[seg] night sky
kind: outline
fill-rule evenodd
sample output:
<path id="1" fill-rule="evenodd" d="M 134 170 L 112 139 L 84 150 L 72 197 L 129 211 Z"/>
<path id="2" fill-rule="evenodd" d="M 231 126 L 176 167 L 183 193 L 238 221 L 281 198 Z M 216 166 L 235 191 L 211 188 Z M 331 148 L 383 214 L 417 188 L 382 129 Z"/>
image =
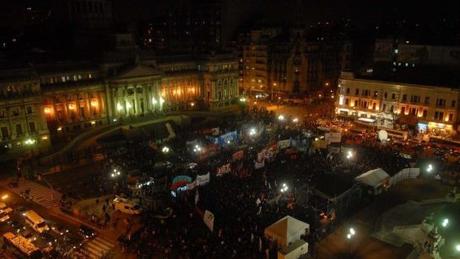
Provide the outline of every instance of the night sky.
<path id="1" fill-rule="evenodd" d="M 307 24 L 319 21 L 336 20 L 343 18 L 350 18 L 358 24 L 378 23 L 383 19 L 392 19 L 396 18 L 414 20 L 419 22 L 442 18 L 459 18 L 458 11 L 458 1 L 438 1 L 427 4 L 422 1 L 392 0 L 382 1 L 362 0 L 347 1 L 333 0 L 226 0 L 232 10 L 244 10 L 243 14 L 247 14 L 246 19 L 251 17 L 266 20 L 270 22 L 287 22 L 296 17 L 292 14 L 298 10 L 298 14 Z M 158 15 L 164 14 L 164 10 L 169 6 L 178 7 L 194 1 L 207 1 L 203 0 L 113 0 L 114 12 L 114 18 L 121 21 L 130 20 L 147 20 Z M 16 26 L 21 23 L 21 10 L 29 5 L 45 5 L 56 0 L 13 0 L 3 1 L 0 10 L 1 23 L 6 27 Z M 299 1 L 302 7 L 299 9 Z"/>

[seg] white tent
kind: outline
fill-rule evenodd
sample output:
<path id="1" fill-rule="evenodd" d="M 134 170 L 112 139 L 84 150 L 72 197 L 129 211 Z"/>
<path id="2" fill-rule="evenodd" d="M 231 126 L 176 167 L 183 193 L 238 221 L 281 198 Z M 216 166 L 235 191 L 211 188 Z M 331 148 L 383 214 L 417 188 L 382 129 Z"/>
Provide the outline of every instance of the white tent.
<path id="1" fill-rule="evenodd" d="M 389 187 L 390 178 L 391 178 L 383 169 L 379 168 L 377 168 L 369 171 L 360 175 L 355 178 L 355 182 L 356 181 L 362 184 L 371 188 L 373 193 L 373 194 L 377 194 L 381 193 L 382 189 Z"/>
<path id="2" fill-rule="evenodd" d="M 301 221 L 290 216 L 286 216 L 266 228 L 264 232 L 266 236 L 273 240 L 276 240 L 279 246 L 287 247 L 291 243 L 300 239 L 301 235 L 309 234 L 309 224 Z"/>

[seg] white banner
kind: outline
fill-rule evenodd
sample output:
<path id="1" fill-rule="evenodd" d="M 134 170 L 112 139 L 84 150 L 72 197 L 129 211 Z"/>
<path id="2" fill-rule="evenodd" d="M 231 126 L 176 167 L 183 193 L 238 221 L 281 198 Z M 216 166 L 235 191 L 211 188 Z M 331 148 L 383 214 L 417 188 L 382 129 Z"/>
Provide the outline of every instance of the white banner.
<path id="1" fill-rule="evenodd" d="M 204 175 L 197 175 L 196 179 L 195 181 L 197 186 L 201 186 L 206 184 L 210 182 L 210 173 L 208 173 Z"/>
<path id="2" fill-rule="evenodd" d="M 278 141 L 278 149 L 282 149 L 290 147 L 290 139 L 285 139 L 287 140 L 282 140 Z"/>
<path id="3" fill-rule="evenodd" d="M 267 153 L 266 149 L 264 149 L 258 153 L 257 156 L 257 161 L 260 162 L 265 160 L 266 156 L 266 151 Z"/>
<path id="4" fill-rule="evenodd" d="M 231 172 L 231 164 L 229 163 L 227 164 L 226 164 L 218 168 L 217 169 L 217 176 L 221 176 L 223 175 Z"/>
<path id="5" fill-rule="evenodd" d="M 329 133 L 325 133 L 325 139 L 328 144 L 333 143 L 340 143 L 341 141 L 341 133 L 339 132 L 327 132 Z"/>
<path id="6" fill-rule="evenodd" d="M 263 168 L 265 164 L 265 161 L 264 160 L 260 161 L 262 162 L 254 161 L 254 168 L 257 169 Z"/>
<path id="7" fill-rule="evenodd" d="M 206 226 L 209 228 L 211 232 L 213 232 L 214 222 L 214 214 L 211 212 L 207 210 L 206 210 L 203 216 L 203 220 Z"/>

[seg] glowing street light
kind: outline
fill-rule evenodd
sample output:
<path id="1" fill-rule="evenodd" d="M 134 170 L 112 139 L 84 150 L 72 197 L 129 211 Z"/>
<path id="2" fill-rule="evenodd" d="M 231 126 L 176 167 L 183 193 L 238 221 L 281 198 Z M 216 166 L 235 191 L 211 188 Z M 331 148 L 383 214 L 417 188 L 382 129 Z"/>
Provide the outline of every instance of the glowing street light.
<path id="1" fill-rule="evenodd" d="M 6 200 L 10 197 L 9 196 L 8 194 L 4 194 L 1 196 L 1 200 L 5 201 Z"/>
<path id="2" fill-rule="evenodd" d="M 239 100 L 240 102 L 244 103 L 248 100 L 244 97 L 241 97 Z"/>
<path id="3" fill-rule="evenodd" d="M 353 153 L 350 149 L 347 153 L 346 158 L 349 159 L 353 158 Z"/>
<path id="4" fill-rule="evenodd" d="M 24 143 L 26 145 L 32 145 L 36 143 L 36 140 L 31 138 L 29 138 L 25 140 Z"/>
<path id="5" fill-rule="evenodd" d="M 444 218 L 441 224 L 442 226 L 442 227 L 446 228 L 447 227 L 449 223 L 449 219 L 448 218 Z"/>
<path id="6" fill-rule="evenodd" d="M 456 252 L 459 252 L 460 254 L 460 244 L 456 244 L 455 248 Z"/>
<path id="7" fill-rule="evenodd" d="M 111 177 L 114 178 L 121 175 L 121 173 L 118 169 L 114 168 L 112 174 L 111 172 Z"/>
<path id="8" fill-rule="evenodd" d="M 297 117 L 292 120 L 293 123 L 297 123 L 299 120 Z"/>
<path id="9" fill-rule="evenodd" d="M 350 228 L 349 228 L 346 238 L 349 240 L 351 240 L 353 237 L 354 236 L 356 235 L 356 230 L 352 227 Z"/>
<path id="10" fill-rule="evenodd" d="M 255 128 L 250 128 L 249 132 L 249 136 L 253 136 L 256 135 L 257 132 Z"/>
<path id="11" fill-rule="evenodd" d="M 170 152 L 170 148 L 166 146 L 165 145 L 162 149 L 162 152 L 165 153 L 165 154 Z"/>
<path id="12" fill-rule="evenodd" d="M 198 153 L 202 151 L 202 149 L 200 145 L 195 145 L 194 149 L 192 150 L 196 153 Z"/>
<path id="13" fill-rule="evenodd" d="M 432 164 L 428 164 L 428 165 L 426 169 L 427 172 L 430 173 L 434 170 L 432 169 L 434 169 Z"/>
<path id="14" fill-rule="evenodd" d="M 279 121 L 284 121 L 285 119 L 284 115 L 279 115 L 278 118 Z"/>
<path id="15" fill-rule="evenodd" d="M 349 231 L 349 232 L 352 236 L 356 234 L 356 232 L 354 228 L 350 228 Z"/>
<path id="16" fill-rule="evenodd" d="M 280 192 L 285 193 L 287 191 L 288 191 L 289 188 L 288 187 L 286 183 L 283 183 L 281 188 L 280 191 Z"/>

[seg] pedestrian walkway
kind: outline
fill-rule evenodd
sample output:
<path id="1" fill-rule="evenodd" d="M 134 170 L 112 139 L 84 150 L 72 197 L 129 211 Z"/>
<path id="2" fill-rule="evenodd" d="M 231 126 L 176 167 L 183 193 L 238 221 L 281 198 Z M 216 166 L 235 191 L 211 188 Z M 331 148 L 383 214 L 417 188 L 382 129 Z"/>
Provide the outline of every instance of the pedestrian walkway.
<path id="1" fill-rule="evenodd" d="M 91 240 L 84 244 L 83 248 L 82 249 L 82 253 L 92 259 L 101 258 L 113 250 L 115 246 L 115 244 L 99 236 L 94 239 Z"/>
<path id="2" fill-rule="evenodd" d="M 59 208 L 59 202 L 62 196 L 62 194 L 54 190 L 32 181 L 24 179 L 20 179 L 16 188 L 7 185 L 14 180 L 15 182 L 14 178 L 11 178 L 0 181 L 0 186 L 18 195 L 20 195 L 26 191 L 26 190 L 30 190 L 29 196 L 30 200 L 48 209 Z"/>

